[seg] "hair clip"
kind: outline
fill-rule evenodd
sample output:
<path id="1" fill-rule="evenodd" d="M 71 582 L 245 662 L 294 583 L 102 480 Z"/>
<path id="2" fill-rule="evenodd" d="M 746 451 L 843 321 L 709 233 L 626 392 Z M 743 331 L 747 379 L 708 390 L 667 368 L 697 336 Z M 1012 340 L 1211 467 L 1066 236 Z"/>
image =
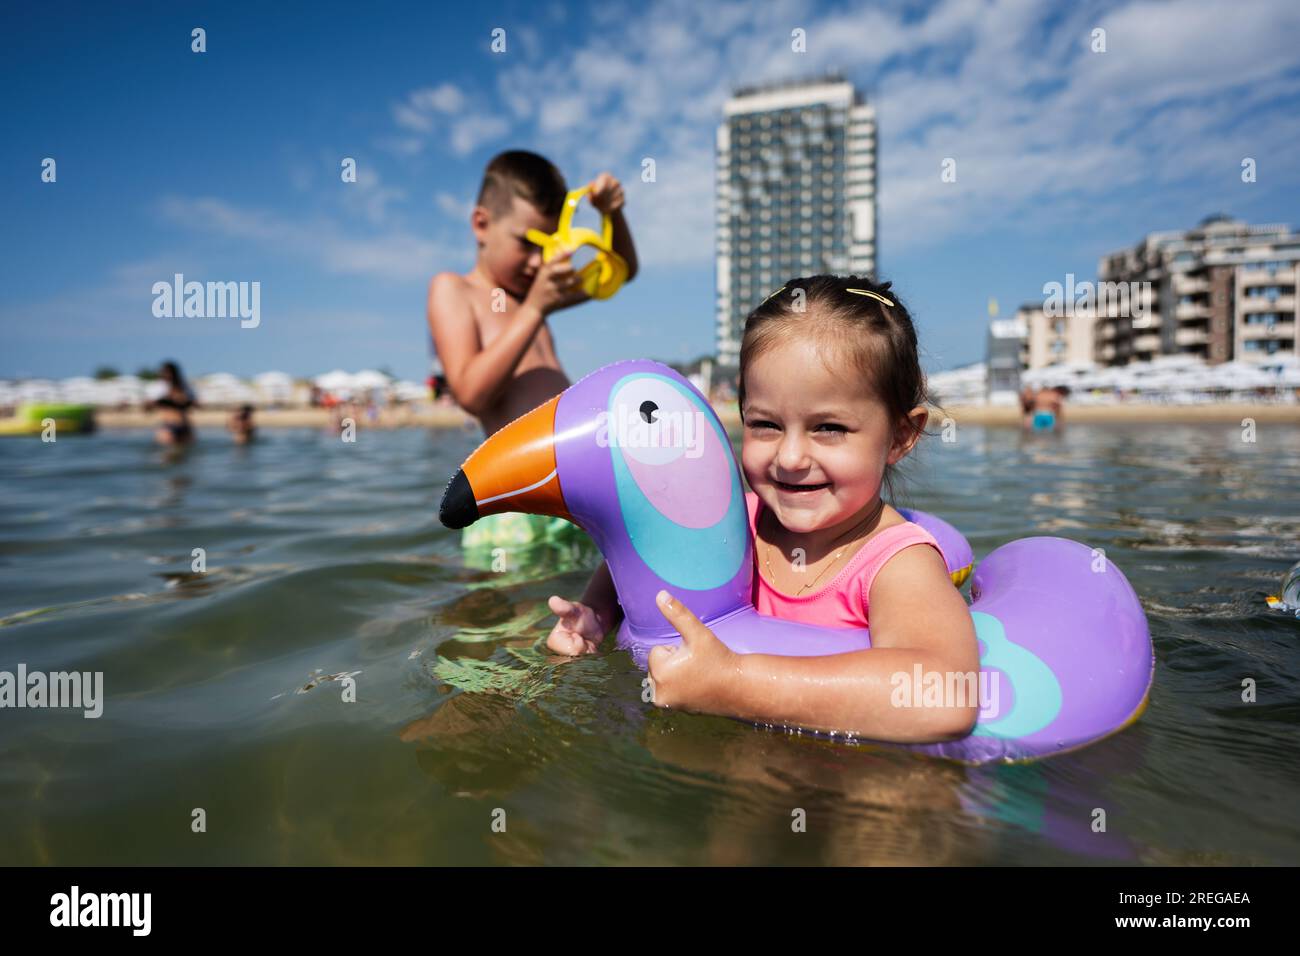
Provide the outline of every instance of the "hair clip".
<path id="1" fill-rule="evenodd" d="M 760 305 L 765 304 L 769 300 L 774 297 L 780 294 L 787 287 L 783 286 L 774 292 L 765 299 Z"/>
<path id="2" fill-rule="evenodd" d="M 874 291 L 851 288 L 846 288 L 845 292 L 859 294 L 870 297 L 879 301 L 888 307 L 893 307 L 894 303 L 887 298 Z"/>

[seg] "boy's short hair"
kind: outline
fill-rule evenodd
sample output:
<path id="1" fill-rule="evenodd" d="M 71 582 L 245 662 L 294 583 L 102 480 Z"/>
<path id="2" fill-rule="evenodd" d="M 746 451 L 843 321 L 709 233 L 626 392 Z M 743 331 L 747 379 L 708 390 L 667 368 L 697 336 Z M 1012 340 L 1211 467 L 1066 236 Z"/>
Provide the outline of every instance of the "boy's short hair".
<path id="1" fill-rule="evenodd" d="M 517 196 L 531 204 L 545 216 L 558 216 L 568 191 L 562 174 L 549 160 L 535 153 L 522 150 L 509 150 L 496 155 L 487 165 L 476 204 L 486 207 L 493 216 L 507 215 L 511 208 L 511 196 Z"/>

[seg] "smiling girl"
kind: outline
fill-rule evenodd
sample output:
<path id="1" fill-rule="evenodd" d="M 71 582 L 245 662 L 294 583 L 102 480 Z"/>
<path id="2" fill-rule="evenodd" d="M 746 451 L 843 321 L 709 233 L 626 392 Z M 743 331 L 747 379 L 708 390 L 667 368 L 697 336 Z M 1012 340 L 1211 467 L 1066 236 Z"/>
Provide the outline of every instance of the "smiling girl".
<path id="1" fill-rule="evenodd" d="M 901 674 L 910 678 L 916 667 L 944 678 L 979 671 L 974 624 L 933 537 L 885 502 L 895 467 L 915 446 L 927 423 L 926 394 L 912 318 L 890 288 L 858 277 L 822 276 L 794 279 L 766 299 L 746 320 L 741 352 L 739 397 L 743 423 L 742 467 L 751 491 L 746 495 L 755 548 L 754 603 L 760 613 L 824 627 L 871 628 L 871 649 L 821 657 L 738 655 L 726 648 L 683 604 L 661 591 L 658 607 L 684 638 L 680 645 L 655 647 L 648 660 L 656 705 L 901 742 L 931 742 L 963 736 L 973 728 L 978 703 L 957 699 L 923 707 L 896 707 L 893 691 Z M 607 566 L 600 566 L 579 603 L 552 596 L 549 607 L 561 617 L 547 641 L 552 651 L 565 654 L 593 652 L 618 619 L 619 607 Z"/>

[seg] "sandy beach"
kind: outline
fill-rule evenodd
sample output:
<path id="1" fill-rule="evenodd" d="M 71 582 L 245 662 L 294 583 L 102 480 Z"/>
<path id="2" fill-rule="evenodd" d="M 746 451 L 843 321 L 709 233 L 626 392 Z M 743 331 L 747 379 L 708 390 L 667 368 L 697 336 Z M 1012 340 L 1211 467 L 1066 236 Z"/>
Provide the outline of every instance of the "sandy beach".
<path id="1" fill-rule="evenodd" d="M 1137 404 L 1110 406 L 1067 406 L 1065 422 L 1090 423 L 1230 423 L 1239 425 L 1244 418 L 1252 418 L 1256 423 L 1271 422 L 1300 423 L 1300 405 L 1223 403 L 1197 406 L 1171 406 Z M 358 428 L 448 428 L 477 427 L 469 416 L 454 407 L 430 407 L 416 410 L 388 412 L 378 422 L 358 421 Z M 1018 408 L 1003 406 L 955 406 L 932 410 L 930 428 L 939 427 L 946 416 L 958 424 L 1015 427 L 1022 423 Z M 254 418 L 259 428 L 329 428 L 330 412 L 318 408 L 259 410 Z M 102 429 L 135 429 L 155 427 L 156 415 L 135 410 L 119 411 L 98 411 L 95 418 Z M 224 430 L 229 412 L 202 408 L 194 413 L 192 419 L 197 428 Z M 735 408 L 725 406 L 717 411 L 724 426 L 733 430 L 739 427 L 739 416 Z"/>

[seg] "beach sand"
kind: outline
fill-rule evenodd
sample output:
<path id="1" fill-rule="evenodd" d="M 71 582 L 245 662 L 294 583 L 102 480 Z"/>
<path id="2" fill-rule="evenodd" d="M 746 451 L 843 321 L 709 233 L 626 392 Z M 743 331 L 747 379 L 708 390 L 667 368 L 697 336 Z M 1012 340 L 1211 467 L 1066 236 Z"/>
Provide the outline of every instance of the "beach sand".
<path id="1" fill-rule="evenodd" d="M 1131 404 L 1111 406 L 1066 406 L 1064 423 L 1230 423 L 1240 426 L 1243 419 L 1250 418 L 1257 422 L 1286 422 L 1300 424 L 1300 405 L 1222 403 L 1190 406 Z M 431 408 L 426 406 L 418 410 L 386 412 L 377 423 L 370 423 L 362 415 L 357 428 L 390 428 L 401 427 L 446 428 L 478 427 L 471 418 L 454 407 L 440 406 Z M 929 428 L 940 427 L 946 416 L 960 425 L 977 425 L 1019 427 L 1022 413 L 1014 406 L 955 406 L 932 410 Z M 331 420 L 329 411 L 317 408 L 261 410 L 255 413 L 256 426 L 266 428 L 328 428 Z M 102 429 L 154 428 L 157 416 L 135 410 L 121 411 L 102 410 L 96 413 L 96 421 Z M 224 430 L 229 413 L 223 410 L 199 409 L 191 416 L 195 426 L 204 430 Z M 718 409 L 721 422 L 731 431 L 740 428 L 739 416 L 733 405 Z"/>

